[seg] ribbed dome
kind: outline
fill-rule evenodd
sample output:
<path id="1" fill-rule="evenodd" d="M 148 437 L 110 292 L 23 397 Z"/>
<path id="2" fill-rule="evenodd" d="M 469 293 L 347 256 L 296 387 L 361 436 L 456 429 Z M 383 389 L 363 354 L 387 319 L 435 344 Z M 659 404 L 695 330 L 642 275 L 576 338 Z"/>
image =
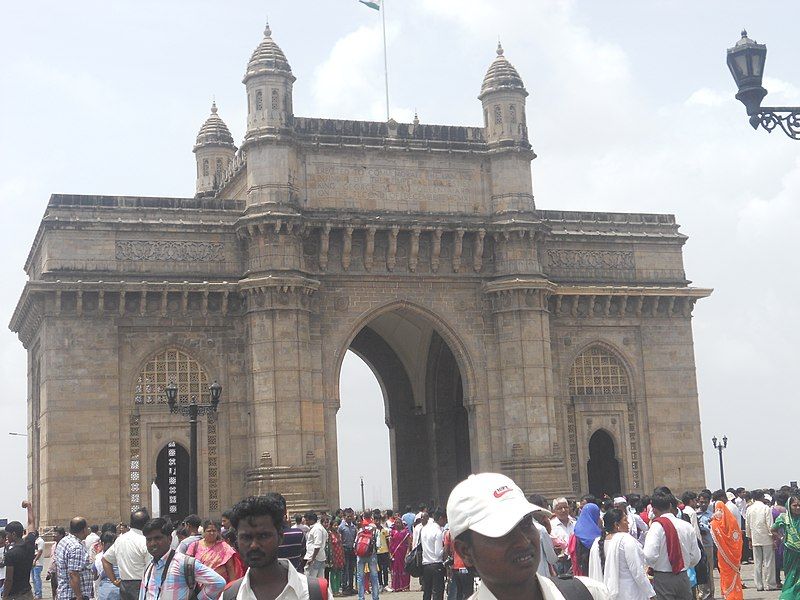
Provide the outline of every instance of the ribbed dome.
<path id="1" fill-rule="evenodd" d="M 249 61 L 243 83 L 246 83 L 249 78 L 260 73 L 272 73 L 276 72 L 284 74 L 290 77 L 292 81 L 295 81 L 291 68 L 283 52 L 277 44 L 271 39 L 271 29 L 267 23 L 264 33 L 264 38 L 254 51 Z"/>
<path id="2" fill-rule="evenodd" d="M 506 58 L 501 44 L 498 41 L 497 53 L 497 57 L 490 66 L 484 79 L 479 97 L 482 99 L 484 95 L 490 92 L 502 90 L 521 90 L 525 96 L 529 95 L 525 89 L 524 84 L 519 74 L 512 64 Z"/>
<path id="3" fill-rule="evenodd" d="M 222 119 L 218 116 L 216 102 L 212 102 L 211 114 L 202 126 L 198 134 L 196 142 L 196 147 L 208 145 L 227 146 L 236 149 L 231 133 Z"/>

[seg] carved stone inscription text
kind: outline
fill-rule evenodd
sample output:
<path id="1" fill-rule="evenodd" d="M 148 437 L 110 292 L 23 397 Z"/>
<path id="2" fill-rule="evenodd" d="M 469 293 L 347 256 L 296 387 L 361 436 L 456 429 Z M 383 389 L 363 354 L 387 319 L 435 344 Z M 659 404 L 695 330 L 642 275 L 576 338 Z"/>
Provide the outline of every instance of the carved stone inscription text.
<path id="1" fill-rule="evenodd" d="M 214 242 L 170 241 L 145 241 L 125 240 L 116 242 L 116 260 L 152 261 L 203 262 L 213 262 L 223 260 L 223 244 Z"/>
<path id="2" fill-rule="evenodd" d="M 472 211 L 474 204 L 479 203 L 480 179 L 473 171 L 449 168 L 402 167 L 395 165 L 379 165 L 373 166 L 319 163 L 308 164 L 308 193 L 310 198 L 318 199 L 323 202 L 333 200 L 340 204 L 351 204 L 353 208 L 364 206 L 371 208 L 404 209 L 415 209 L 422 203 L 429 202 L 429 210 L 436 206 L 440 211 Z"/>
<path id="3" fill-rule="evenodd" d="M 635 268 L 633 251 L 613 250 L 582 250 L 560 249 L 547 249 L 549 266 L 556 268 L 579 269 L 615 269 L 624 270 Z"/>

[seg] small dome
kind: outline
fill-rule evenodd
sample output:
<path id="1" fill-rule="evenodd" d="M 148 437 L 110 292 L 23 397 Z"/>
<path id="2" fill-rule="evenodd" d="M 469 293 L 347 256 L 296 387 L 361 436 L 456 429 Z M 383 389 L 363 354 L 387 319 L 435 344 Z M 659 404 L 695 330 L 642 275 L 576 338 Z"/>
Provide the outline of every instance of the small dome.
<path id="1" fill-rule="evenodd" d="M 501 45 L 498 41 L 497 53 L 497 57 L 490 66 L 484 79 L 479 97 L 481 99 L 488 93 L 503 90 L 520 90 L 526 96 L 528 95 L 523 82 L 518 72 L 505 56 Z"/>
<path id="2" fill-rule="evenodd" d="M 277 44 L 271 39 L 271 29 L 267 23 L 264 33 L 264 38 L 254 51 L 249 61 L 243 83 L 246 83 L 249 78 L 260 73 L 281 73 L 289 77 L 294 81 L 295 79 L 292 74 L 291 68 L 283 52 Z"/>
<path id="3" fill-rule="evenodd" d="M 196 142 L 196 147 L 208 145 L 226 146 L 236 150 L 231 133 L 224 122 L 217 113 L 217 106 L 213 101 L 210 115 L 202 126 L 198 134 Z"/>

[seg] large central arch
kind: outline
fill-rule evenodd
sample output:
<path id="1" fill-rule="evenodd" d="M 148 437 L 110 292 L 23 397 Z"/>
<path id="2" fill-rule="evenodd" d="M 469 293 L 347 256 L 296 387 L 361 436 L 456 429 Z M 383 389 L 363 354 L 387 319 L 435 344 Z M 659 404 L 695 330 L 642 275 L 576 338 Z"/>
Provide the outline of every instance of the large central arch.
<path id="1" fill-rule="evenodd" d="M 389 428 L 392 465 L 392 493 L 395 507 L 422 501 L 432 504 L 443 504 L 453 486 L 471 472 L 470 422 L 465 400 L 465 378 L 463 363 L 457 356 L 464 348 L 453 348 L 447 339 L 457 346 L 457 340 L 443 323 L 423 309 L 404 303 L 387 306 L 358 321 L 346 346 L 368 364 L 379 381 L 383 395 L 386 424 Z M 341 359 L 338 364 L 337 381 L 341 371 Z M 339 464 L 335 457 L 331 464 Z"/>

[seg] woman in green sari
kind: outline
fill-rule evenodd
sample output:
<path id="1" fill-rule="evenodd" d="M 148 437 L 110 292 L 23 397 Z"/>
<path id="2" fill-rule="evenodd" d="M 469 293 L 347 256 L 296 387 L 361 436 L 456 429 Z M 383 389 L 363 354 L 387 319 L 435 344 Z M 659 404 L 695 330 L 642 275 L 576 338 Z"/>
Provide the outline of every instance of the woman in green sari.
<path id="1" fill-rule="evenodd" d="M 792 494 L 787 503 L 787 512 L 782 514 L 776 519 L 772 528 L 774 530 L 782 530 L 785 548 L 783 562 L 785 577 L 780 600 L 800 600 L 800 497 Z"/>

